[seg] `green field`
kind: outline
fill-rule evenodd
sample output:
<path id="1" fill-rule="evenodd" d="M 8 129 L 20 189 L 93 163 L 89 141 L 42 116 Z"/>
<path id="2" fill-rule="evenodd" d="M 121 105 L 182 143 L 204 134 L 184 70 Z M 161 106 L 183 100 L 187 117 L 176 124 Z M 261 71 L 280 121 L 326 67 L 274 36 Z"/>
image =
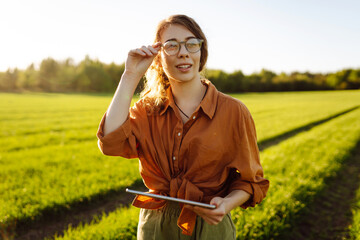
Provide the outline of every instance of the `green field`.
<path id="1" fill-rule="evenodd" d="M 138 209 L 120 204 L 113 210 L 91 216 L 70 227 L 66 220 L 68 215 L 80 215 L 85 205 L 88 210 L 99 205 L 117 195 L 122 196 L 125 187 L 139 183 L 138 161 L 112 157 L 103 156 L 97 147 L 96 131 L 101 118 L 111 100 L 112 95 L 58 94 L 12 94 L 0 93 L 0 232 L 3 239 L 13 239 L 25 235 L 36 225 L 40 233 L 50 228 L 49 222 L 59 219 L 64 222 L 62 226 L 43 234 L 38 238 L 57 239 L 136 239 L 136 229 Z M 239 208 L 231 212 L 237 228 L 238 239 L 289 239 L 290 232 L 298 227 L 299 219 L 304 219 L 307 212 L 335 175 L 352 159 L 360 140 L 360 90 L 346 91 L 300 92 L 238 94 L 232 96 L 244 102 L 252 114 L 256 124 L 259 146 L 269 142 L 269 146 L 261 152 L 261 159 L 265 172 L 265 176 L 271 183 L 268 195 L 262 203 L 254 208 L 243 210 Z M 342 236 L 360 238 L 360 189 L 353 193 L 353 203 L 348 206 L 351 215 L 346 218 L 348 225 L 336 233 Z M 359 165 L 354 165 L 355 173 L 359 173 L 358 180 L 360 181 Z"/>

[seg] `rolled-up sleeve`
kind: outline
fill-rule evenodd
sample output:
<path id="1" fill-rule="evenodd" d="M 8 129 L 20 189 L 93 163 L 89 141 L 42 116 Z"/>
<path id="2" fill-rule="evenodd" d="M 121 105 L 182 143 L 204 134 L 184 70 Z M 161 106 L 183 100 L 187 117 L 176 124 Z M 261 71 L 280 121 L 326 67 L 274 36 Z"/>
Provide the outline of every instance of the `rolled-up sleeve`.
<path id="1" fill-rule="evenodd" d="M 141 117 L 139 114 L 139 110 L 135 105 L 132 109 L 131 107 L 126 120 L 123 124 L 113 131 L 104 136 L 104 126 L 106 119 L 106 112 L 103 116 L 99 125 L 98 132 L 97 130 L 98 145 L 102 153 L 106 155 L 115 156 L 120 156 L 126 158 L 138 158 L 138 153 L 137 149 L 138 145 L 138 135 L 137 133 L 141 132 L 140 125 Z"/>
<path id="2" fill-rule="evenodd" d="M 250 206 L 253 207 L 261 202 L 265 197 L 269 187 L 269 181 L 263 177 L 263 169 L 260 163 L 260 156 L 257 144 L 257 138 L 254 120 L 245 105 L 241 105 L 238 122 L 239 129 L 236 130 L 238 134 L 235 134 L 237 149 L 234 155 L 234 163 L 230 172 L 230 183 L 229 192 L 236 190 L 243 190 L 247 192 L 251 195 L 250 199 L 241 206 L 244 209 Z"/>

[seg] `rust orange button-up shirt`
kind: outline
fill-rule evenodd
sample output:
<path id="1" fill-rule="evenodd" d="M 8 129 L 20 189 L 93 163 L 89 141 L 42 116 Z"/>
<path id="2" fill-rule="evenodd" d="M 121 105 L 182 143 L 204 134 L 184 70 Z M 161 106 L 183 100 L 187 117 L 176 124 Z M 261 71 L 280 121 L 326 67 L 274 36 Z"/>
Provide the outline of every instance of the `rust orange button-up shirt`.
<path id="1" fill-rule="evenodd" d="M 263 178 L 263 170 L 260 163 L 255 126 L 250 112 L 242 102 L 218 91 L 210 81 L 203 79 L 202 83 L 208 87 L 205 97 L 187 122 L 183 124 L 179 111 L 174 103 L 171 87 L 167 89 L 167 98 L 163 110 L 148 115 L 141 99 L 130 108 L 128 118 L 119 128 L 104 136 L 103 129 L 106 115 L 102 118 L 97 135 L 101 151 L 106 155 L 119 156 L 127 158 L 140 158 L 140 172 L 145 184 L 149 188 L 150 192 L 180 198 L 208 203 L 213 197 L 218 196 L 224 197 L 233 190 L 238 189 L 243 190 L 251 194 L 251 198 L 240 207 L 245 208 L 261 202 L 266 195 L 269 185 L 269 181 Z M 196 214 L 189 209 L 183 208 L 177 222 L 184 234 L 191 235 L 196 221 Z M 141 208 L 156 209 L 161 207 L 167 202 L 147 197 L 138 196 L 133 200 L 133 205 Z"/>

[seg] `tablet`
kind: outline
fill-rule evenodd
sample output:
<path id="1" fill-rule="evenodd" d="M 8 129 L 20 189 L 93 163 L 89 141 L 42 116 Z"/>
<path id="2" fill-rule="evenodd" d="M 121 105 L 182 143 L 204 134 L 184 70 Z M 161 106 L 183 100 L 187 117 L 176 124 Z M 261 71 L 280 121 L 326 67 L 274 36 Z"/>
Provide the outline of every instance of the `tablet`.
<path id="1" fill-rule="evenodd" d="M 207 204 L 199 202 L 177 198 L 161 195 L 144 192 L 133 190 L 126 188 L 126 192 L 138 195 L 141 195 L 159 199 L 171 201 L 178 202 L 191 205 L 207 208 L 211 209 L 215 209 L 216 207 L 215 205 Z"/>

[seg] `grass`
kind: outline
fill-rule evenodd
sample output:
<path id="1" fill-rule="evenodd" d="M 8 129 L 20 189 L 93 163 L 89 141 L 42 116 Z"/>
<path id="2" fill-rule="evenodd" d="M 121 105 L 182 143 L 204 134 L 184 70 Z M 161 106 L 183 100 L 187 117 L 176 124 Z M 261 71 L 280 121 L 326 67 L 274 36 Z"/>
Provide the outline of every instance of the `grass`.
<path id="1" fill-rule="evenodd" d="M 360 109 L 351 113 L 347 114 L 315 128 L 311 131 L 302 133 L 297 136 L 269 149 L 264 151 L 261 155 L 263 160 L 266 177 L 270 179 L 271 185 L 267 198 L 259 206 L 245 210 L 238 208 L 232 211 L 232 215 L 237 229 L 237 239 L 279 239 L 280 234 L 289 229 L 298 212 L 305 207 L 311 201 L 313 197 L 324 185 L 324 179 L 334 174 L 340 169 L 342 162 L 346 159 L 360 137 L 360 124 L 355 121 L 360 118 Z M 76 236 L 76 239 L 88 239 L 89 236 L 80 237 L 82 232 L 90 232 L 95 234 L 89 239 L 95 239 L 100 238 L 104 235 L 109 236 L 114 236 L 117 234 L 125 234 L 128 230 L 127 226 L 134 224 L 132 231 L 136 231 L 136 224 L 131 220 L 120 217 L 122 213 L 120 209 L 118 213 L 113 213 L 109 216 L 104 218 L 101 222 L 88 225 L 73 229 L 67 230 L 65 238 L 55 238 L 58 239 L 72 239 L 68 236 Z M 111 219 L 122 219 L 120 223 L 114 228 L 108 223 Z M 98 236 L 94 233 L 98 231 L 102 232 Z M 105 239 L 120 239 L 115 237 L 113 238 L 102 238 Z"/>
<path id="2" fill-rule="evenodd" d="M 140 178 L 137 161 L 103 156 L 97 147 L 95 134 L 101 117 L 111 100 L 112 95 L 54 94 L 8 94 L 0 93 L 0 228 L 14 230 L 13 225 L 37 220 L 49 212 L 59 212 L 72 207 L 74 203 L 80 203 L 107 192 L 124 188 Z M 260 142 L 329 117 L 350 108 L 358 106 L 360 102 L 360 91 L 307 92 L 248 94 L 233 95 L 245 103 L 250 110 L 255 120 Z M 286 187 L 279 183 L 288 181 L 294 175 L 285 175 L 286 169 L 291 168 L 284 163 L 278 164 L 279 159 L 287 159 L 284 153 L 300 157 L 292 161 L 311 165 L 308 161 L 325 154 L 316 150 L 320 140 L 326 142 L 333 139 L 335 135 L 328 134 L 323 136 L 317 133 L 320 138 L 311 145 L 304 140 L 277 146 L 268 149 L 261 155 L 266 174 L 270 179 L 272 185 L 280 184 L 280 190 Z M 327 164 L 316 166 L 314 170 L 320 177 L 323 170 L 336 171 L 337 163 L 328 160 Z M 300 186 L 307 186 L 307 174 L 296 182 Z M 340 124 L 326 131 L 334 132 L 345 127 Z M 328 148 L 338 152 L 338 145 L 327 145 L 321 149 Z M 277 195 L 270 190 L 268 199 Z M 306 151 L 317 153 L 318 155 L 305 155 Z M 346 139 L 354 134 L 346 132 Z M 284 213 L 276 210 L 275 215 L 268 214 L 272 216 Z M 236 222 L 240 224 L 240 217 L 235 217 Z M 299 192 L 302 188 L 297 188 L 292 191 Z M 285 195 L 290 199 L 289 190 Z M 349 116 L 354 113 L 348 113 L 343 116 Z M 263 209 L 261 205 L 254 209 Z M 268 164 L 275 165 L 269 169 Z M 287 204 L 284 211 L 288 213 Z M 253 209 L 245 212 L 250 214 Z M 306 156 L 310 159 L 301 159 Z"/>
<path id="3" fill-rule="evenodd" d="M 352 213 L 353 219 L 352 223 L 349 227 L 349 231 L 350 233 L 351 239 L 360 240 L 360 187 L 356 193 L 355 201 L 352 207 Z M 360 176 L 357 178 L 360 179 Z"/>
<path id="4" fill-rule="evenodd" d="M 127 208 L 125 207 L 119 207 L 118 209 L 108 215 L 104 214 L 98 218 L 95 218 L 91 223 L 87 224 L 82 224 L 75 228 L 70 227 L 65 231 L 63 236 L 56 235 L 52 238 L 47 239 L 64 240 L 78 240 L 82 239 L 91 240 L 136 240 L 136 235 L 138 218 L 139 214 L 139 209 L 134 207 Z"/>
<path id="5" fill-rule="evenodd" d="M 74 202 L 79 202 L 100 194 L 116 189 L 120 189 L 130 185 L 139 178 L 138 167 L 138 162 L 133 160 L 105 157 L 99 152 L 95 140 L 62 146 L 51 146 L 14 152 L 5 153 L 1 154 L 0 163 L 2 166 L 0 170 L 0 180 L 2 183 L 0 186 L 0 223 L 28 220 L 34 220 L 50 209 L 56 211 L 67 208 Z"/>
<path id="6" fill-rule="evenodd" d="M 291 225 L 296 217 L 297 213 L 312 201 L 314 195 L 324 187 L 324 180 L 330 176 L 334 175 L 341 167 L 342 162 L 346 159 L 360 138 L 360 109 L 359 109 L 314 128 L 310 131 L 302 133 L 292 138 L 266 150 L 260 155 L 263 163 L 264 171 L 271 184 L 268 195 L 262 203 L 255 208 L 251 208 L 244 211 L 239 208 L 233 211 L 233 219 L 238 230 L 238 239 L 277 239 L 278 235 L 287 230 Z"/>

